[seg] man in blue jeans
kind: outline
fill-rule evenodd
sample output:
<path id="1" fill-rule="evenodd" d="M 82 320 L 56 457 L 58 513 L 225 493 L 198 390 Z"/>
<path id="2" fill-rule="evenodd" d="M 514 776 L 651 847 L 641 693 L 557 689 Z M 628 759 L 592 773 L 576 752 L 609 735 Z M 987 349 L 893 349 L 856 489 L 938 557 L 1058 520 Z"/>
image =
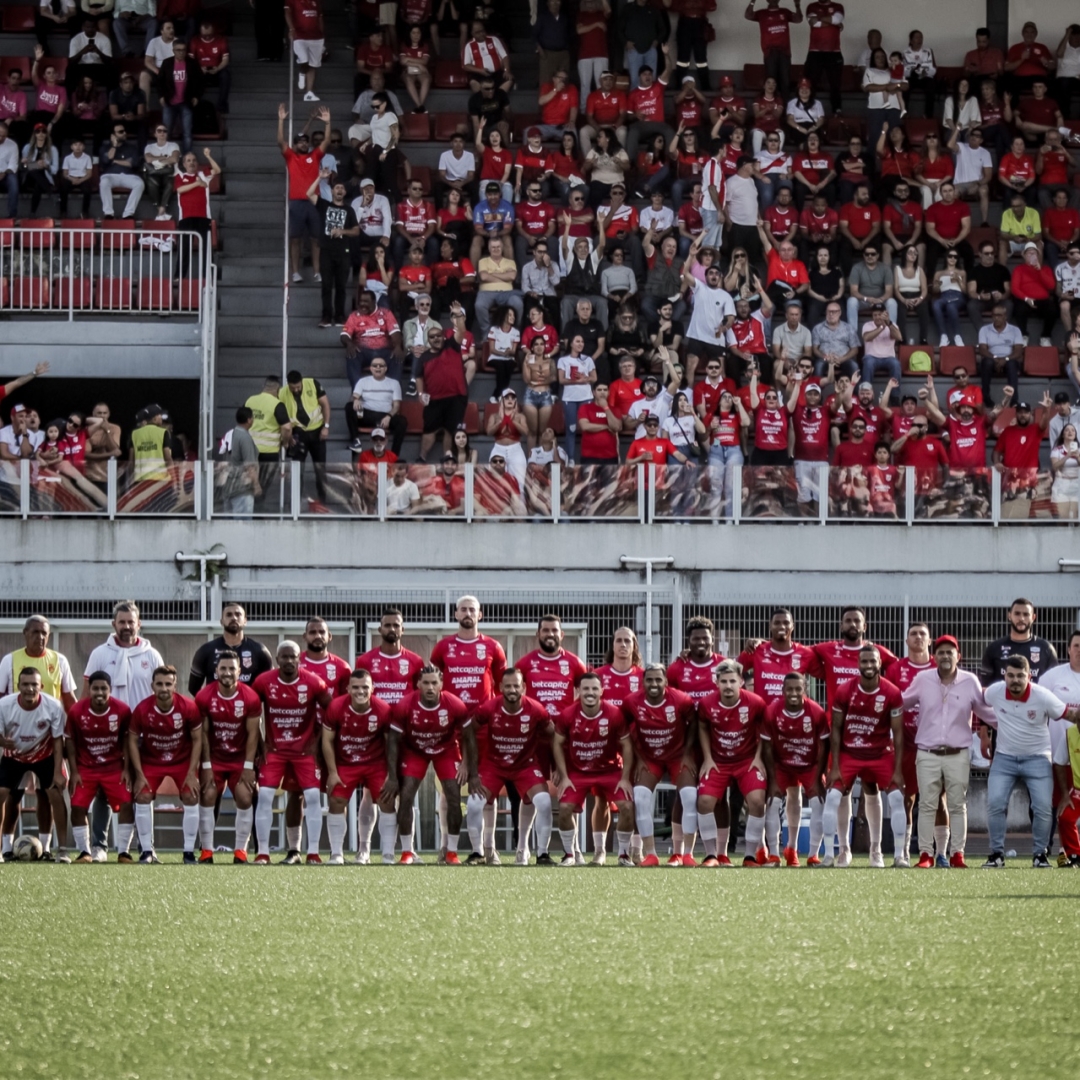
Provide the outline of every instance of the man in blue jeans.
<path id="1" fill-rule="evenodd" d="M 1031 681 L 1030 663 L 1024 655 L 1009 656 L 1005 666 L 1004 680 L 990 685 L 984 692 L 985 701 L 994 711 L 995 719 L 986 722 L 997 730 L 996 746 L 988 778 L 988 803 L 990 854 L 983 868 L 1004 868 L 1006 818 L 1009 799 L 1018 779 L 1027 787 L 1033 817 L 1032 868 L 1051 868 L 1047 857 L 1052 823 L 1052 778 L 1051 745 L 1048 725 L 1050 721 L 1065 718 L 1075 723 L 1080 717 L 1080 708 L 1069 708 L 1050 691 Z"/>
<path id="2" fill-rule="evenodd" d="M 890 378 L 894 379 L 899 383 L 901 376 L 900 364 L 896 354 L 896 343 L 902 340 L 901 331 L 893 320 L 883 303 L 874 303 L 871 309 L 871 321 L 863 324 L 861 331 L 864 347 L 864 357 L 862 363 L 862 381 L 872 383 L 875 373 L 883 368 Z"/>

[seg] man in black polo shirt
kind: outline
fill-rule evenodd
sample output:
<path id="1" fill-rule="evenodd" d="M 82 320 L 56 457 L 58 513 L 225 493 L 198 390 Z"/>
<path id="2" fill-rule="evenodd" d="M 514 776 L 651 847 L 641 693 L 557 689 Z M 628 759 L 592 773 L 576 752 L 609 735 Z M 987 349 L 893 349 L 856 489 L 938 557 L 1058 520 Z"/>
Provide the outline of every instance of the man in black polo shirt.
<path id="1" fill-rule="evenodd" d="M 984 315 L 992 310 L 995 303 L 1009 300 L 1011 275 L 1007 268 L 996 261 L 996 250 L 992 241 L 984 241 L 980 246 L 977 261 L 972 268 L 967 287 L 968 296 L 967 307 L 968 315 L 977 332 L 982 327 Z"/>
<path id="2" fill-rule="evenodd" d="M 467 110 L 471 119 L 474 137 L 479 133 L 481 118 L 484 122 L 483 131 L 488 135 L 494 127 L 499 130 L 502 136 L 502 146 L 505 151 L 509 148 L 510 134 L 509 122 L 511 117 L 510 99 L 505 90 L 496 87 L 494 78 L 486 76 L 480 81 L 480 89 L 469 97 Z"/>
<path id="3" fill-rule="evenodd" d="M 246 611 L 241 603 L 229 601 L 224 605 L 220 621 L 224 631 L 222 635 L 200 646 L 193 658 L 189 675 L 188 693 L 193 697 L 204 685 L 216 680 L 216 667 L 222 653 L 228 649 L 240 656 L 240 681 L 250 685 L 257 676 L 273 668 L 273 659 L 269 651 L 262 643 L 246 637 L 244 629 L 247 621 Z"/>

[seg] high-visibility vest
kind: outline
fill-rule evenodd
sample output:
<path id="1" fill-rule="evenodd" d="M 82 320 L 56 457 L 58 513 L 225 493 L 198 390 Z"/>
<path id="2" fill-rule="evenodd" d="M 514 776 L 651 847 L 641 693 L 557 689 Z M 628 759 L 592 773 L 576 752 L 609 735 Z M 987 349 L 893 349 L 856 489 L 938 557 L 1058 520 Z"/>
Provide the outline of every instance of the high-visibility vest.
<path id="1" fill-rule="evenodd" d="M 302 381 L 301 402 L 310 419 L 305 430 L 311 431 L 321 428 L 324 422 L 323 412 L 316 392 L 315 381 L 305 377 Z M 283 386 L 279 392 L 280 401 L 285 404 L 290 421 L 295 423 L 298 412 L 296 398 L 288 386 Z"/>
<path id="2" fill-rule="evenodd" d="M 277 454 L 280 449 L 280 426 L 274 415 L 277 406 L 281 403 L 278 397 L 265 391 L 248 398 L 244 405 L 253 411 L 253 422 L 250 432 L 259 454 Z"/>
<path id="3" fill-rule="evenodd" d="M 135 453 L 134 474 L 135 481 L 150 480 L 169 480 L 169 473 L 164 461 L 164 445 L 168 433 L 163 427 L 148 423 L 132 432 L 132 445 Z"/>

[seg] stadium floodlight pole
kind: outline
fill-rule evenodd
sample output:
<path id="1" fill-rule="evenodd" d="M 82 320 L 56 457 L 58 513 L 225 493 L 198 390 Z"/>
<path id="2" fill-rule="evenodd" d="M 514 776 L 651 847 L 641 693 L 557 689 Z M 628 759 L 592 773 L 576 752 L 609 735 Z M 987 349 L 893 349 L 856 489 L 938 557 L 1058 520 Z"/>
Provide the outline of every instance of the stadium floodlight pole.
<path id="1" fill-rule="evenodd" d="M 670 567 L 676 562 L 673 556 L 659 557 L 639 557 L 622 555 L 619 560 L 621 565 L 628 568 L 634 566 L 644 566 L 646 575 L 646 617 L 645 640 L 645 660 L 648 664 L 653 661 L 652 602 L 653 566 Z"/>

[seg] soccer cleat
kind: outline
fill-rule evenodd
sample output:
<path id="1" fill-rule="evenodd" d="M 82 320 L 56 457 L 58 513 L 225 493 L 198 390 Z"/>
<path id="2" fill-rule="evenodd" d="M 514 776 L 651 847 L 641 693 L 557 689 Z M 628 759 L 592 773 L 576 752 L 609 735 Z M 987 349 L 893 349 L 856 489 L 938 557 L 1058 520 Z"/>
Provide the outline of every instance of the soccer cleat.
<path id="1" fill-rule="evenodd" d="M 577 864 L 573 854 L 565 854 L 557 865 L 561 868 L 574 868 Z"/>
<path id="2" fill-rule="evenodd" d="M 684 854 L 682 857 L 682 866 L 690 868 L 695 868 L 698 864 L 691 854 Z"/>
<path id="3" fill-rule="evenodd" d="M 630 856 L 635 866 L 641 866 L 643 861 L 643 851 L 636 849 L 632 849 Z"/>
<path id="4" fill-rule="evenodd" d="M 985 869 L 999 869 L 1005 867 L 1005 860 L 1003 854 L 999 853 L 991 853 L 982 866 Z"/>
<path id="5" fill-rule="evenodd" d="M 949 869 L 949 863 L 948 859 L 944 853 L 938 853 L 935 859 L 935 867 L 939 869 Z"/>
<path id="6" fill-rule="evenodd" d="M 186 851 L 183 854 L 183 865 L 197 865 L 199 861 L 193 851 L 190 852 Z"/>
<path id="7" fill-rule="evenodd" d="M 779 856 L 775 855 L 767 855 L 763 863 L 758 863 L 766 868 L 776 868 L 780 866 L 781 860 Z"/>
<path id="8" fill-rule="evenodd" d="M 1068 864 L 1068 857 L 1064 851 L 1060 851 L 1057 856 L 1057 866 L 1060 868 L 1065 868 Z"/>
<path id="9" fill-rule="evenodd" d="M 808 868 L 820 867 L 822 865 L 821 860 L 818 856 L 812 855 L 807 858 L 807 862 L 806 864 Z"/>
<path id="10" fill-rule="evenodd" d="M 669 867 L 682 867 L 682 856 L 673 853 L 669 858 L 666 864 Z"/>
<path id="11" fill-rule="evenodd" d="M 234 865 L 248 864 L 248 854 L 246 850 L 242 849 L 237 849 L 234 851 L 233 862 Z"/>
<path id="12" fill-rule="evenodd" d="M 422 859 L 415 853 L 410 851 L 406 851 L 401 854 L 398 865 L 422 865 Z"/>
<path id="13" fill-rule="evenodd" d="M 783 850 L 783 858 L 787 867 L 797 867 L 801 866 L 796 849 L 792 847 L 785 847 Z"/>
<path id="14" fill-rule="evenodd" d="M 595 867 L 603 867 L 606 863 L 606 852 L 596 852 L 588 865 Z"/>
<path id="15" fill-rule="evenodd" d="M 267 854 L 258 854 L 254 861 L 254 865 L 270 865 L 270 856 Z"/>
<path id="16" fill-rule="evenodd" d="M 345 861 L 343 855 L 344 854 L 332 854 L 328 860 L 327 865 L 338 866 L 343 866 Z"/>
<path id="17" fill-rule="evenodd" d="M 279 865 L 301 865 L 301 855 L 299 851 L 291 848 L 287 853 L 284 859 L 279 862 Z"/>
<path id="18" fill-rule="evenodd" d="M 950 868 L 955 869 L 967 869 L 968 865 L 965 863 L 963 852 L 954 852 L 950 859 Z"/>
<path id="19" fill-rule="evenodd" d="M 720 863 L 717 857 L 713 855 L 707 855 L 699 865 L 703 868 L 719 868 Z"/>
<path id="20" fill-rule="evenodd" d="M 213 864 L 214 860 L 213 856 L 214 854 L 212 850 L 208 849 L 202 849 L 198 860 L 200 864 Z"/>
<path id="21" fill-rule="evenodd" d="M 1041 852 L 1034 855 L 1032 859 L 1032 869 L 1048 869 L 1053 868 L 1045 852 Z"/>
<path id="22" fill-rule="evenodd" d="M 921 852 L 916 868 L 921 869 L 929 869 L 933 867 L 934 863 L 932 855 L 928 852 Z"/>
<path id="23" fill-rule="evenodd" d="M 369 865 L 371 860 L 370 857 L 370 852 L 357 852 L 354 862 L 358 865 Z M 391 855 L 391 862 L 393 861 L 393 857 Z"/>
<path id="24" fill-rule="evenodd" d="M 871 847 L 869 858 L 869 864 L 870 868 L 884 868 L 885 865 L 883 855 L 880 846 L 876 847 Z"/>
<path id="25" fill-rule="evenodd" d="M 306 865 L 323 865 L 323 861 L 318 853 L 309 853 L 306 857 Z"/>
<path id="26" fill-rule="evenodd" d="M 624 854 L 620 854 L 617 861 L 620 868 L 634 868 L 635 865 L 632 859 L 628 853 Z"/>
<path id="27" fill-rule="evenodd" d="M 756 861 L 759 866 L 764 866 L 767 862 L 767 853 L 766 848 L 762 847 L 757 849 L 754 856 Z"/>
<path id="28" fill-rule="evenodd" d="M 117 854 L 117 862 L 121 864 L 131 864 L 135 861 L 130 852 L 122 851 Z"/>
<path id="29" fill-rule="evenodd" d="M 909 857 L 905 854 L 901 853 L 901 854 L 894 856 L 893 864 L 893 868 L 904 869 L 910 869 L 911 865 Z"/>
<path id="30" fill-rule="evenodd" d="M 55 853 L 54 862 L 61 864 L 70 864 L 72 860 L 67 854 L 65 850 L 59 847 Z"/>
<path id="31" fill-rule="evenodd" d="M 152 850 L 142 852 L 139 858 L 139 864 L 143 865 L 160 864 L 160 861 L 156 855 Z"/>
<path id="32" fill-rule="evenodd" d="M 744 857 L 742 864 L 743 868 L 758 868 L 759 864 L 756 858 L 748 855 Z"/>
<path id="33" fill-rule="evenodd" d="M 493 849 L 488 851 L 485 857 L 485 863 L 489 866 L 501 866 L 501 860 L 497 851 Z"/>
<path id="34" fill-rule="evenodd" d="M 103 863 L 107 862 L 107 848 L 100 846 L 94 846 L 91 851 L 91 857 L 93 862 L 98 863 Z"/>
<path id="35" fill-rule="evenodd" d="M 582 852 L 576 850 L 574 853 L 575 862 L 575 866 L 582 867 L 586 865 L 586 861 Z"/>
<path id="36" fill-rule="evenodd" d="M 852 859 L 852 854 L 850 848 L 845 847 L 840 849 L 835 861 L 835 865 L 839 868 L 846 868 L 850 867 Z"/>
<path id="37" fill-rule="evenodd" d="M 79 852 L 74 861 L 79 864 L 88 863 L 92 863 L 93 859 L 90 853 L 83 851 L 85 852 Z"/>
<path id="38" fill-rule="evenodd" d="M 557 865 L 548 852 L 541 852 L 536 859 L 536 866 L 541 867 L 552 867 Z"/>
<path id="39" fill-rule="evenodd" d="M 718 865 L 722 868 L 733 868 L 733 863 L 726 853 L 718 856 Z"/>
<path id="40" fill-rule="evenodd" d="M 515 853 L 515 866 L 529 866 L 529 857 L 525 852 L 519 851 Z"/>
<path id="41" fill-rule="evenodd" d="M 654 853 L 643 856 L 640 866 L 644 868 L 652 868 L 661 866 L 658 856 Z"/>
<path id="42" fill-rule="evenodd" d="M 452 866 L 461 866 L 462 864 L 458 854 L 456 851 L 448 851 L 445 858 L 445 865 Z"/>
<path id="43" fill-rule="evenodd" d="M 1066 867 L 1071 868 L 1076 868 L 1080 869 L 1080 855 L 1069 855 L 1067 859 Z"/>
<path id="44" fill-rule="evenodd" d="M 478 851 L 472 851 L 465 861 L 464 865 L 469 866 L 474 866 L 483 865 L 485 861 L 483 854 Z M 445 858 L 440 855 L 440 862 L 445 862 Z"/>
<path id="45" fill-rule="evenodd" d="M 835 857 L 830 853 L 823 858 L 822 866 L 826 868 L 833 868 L 837 865 Z"/>
<path id="46" fill-rule="evenodd" d="M 43 849 L 40 855 L 38 855 L 35 861 L 46 862 L 50 863 L 55 861 L 54 853 L 47 849 Z"/>

